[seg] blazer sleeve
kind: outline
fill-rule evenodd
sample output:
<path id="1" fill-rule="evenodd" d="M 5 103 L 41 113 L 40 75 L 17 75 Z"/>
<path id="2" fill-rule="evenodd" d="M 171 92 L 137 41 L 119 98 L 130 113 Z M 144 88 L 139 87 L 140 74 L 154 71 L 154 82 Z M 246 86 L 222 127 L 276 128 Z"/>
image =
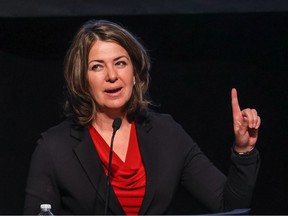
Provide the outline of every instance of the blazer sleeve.
<path id="1" fill-rule="evenodd" d="M 230 168 L 227 175 L 215 166 L 203 152 L 199 146 L 178 122 L 174 120 L 172 116 L 167 114 L 155 115 L 151 118 L 151 129 L 149 142 L 153 142 L 151 149 L 150 154 L 157 155 L 158 163 L 153 165 L 161 170 L 157 169 L 154 174 L 161 173 L 161 178 L 170 179 L 161 184 L 172 186 L 179 183 L 197 200 L 205 206 L 213 213 L 229 211 L 238 208 L 246 208 L 250 207 L 253 193 L 260 165 L 260 158 L 259 153 L 256 148 L 248 157 L 239 157 L 231 152 Z M 165 160 L 165 164 L 159 168 L 158 164 Z M 145 136 L 139 139 L 143 141 Z M 167 171 L 166 167 L 169 167 L 169 171 Z M 169 177 L 166 173 L 170 174 Z M 166 170 L 165 172 L 161 169 Z"/>
<path id="2" fill-rule="evenodd" d="M 254 149 L 251 155 L 240 157 L 234 154 L 231 147 L 231 164 L 227 179 L 227 183 L 225 187 L 224 200 L 224 210 L 230 209 L 241 208 L 248 208 L 250 205 L 252 200 L 254 188 L 256 183 L 261 161 L 260 155 L 257 149 Z"/>
<path id="3" fill-rule="evenodd" d="M 255 185 L 260 165 L 260 157 L 257 149 L 254 150 L 253 154 L 245 157 L 240 157 L 231 152 L 231 163 L 227 176 L 212 163 L 205 155 L 194 141 L 190 137 L 186 132 L 183 132 L 180 125 L 181 134 L 182 138 L 178 137 L 185 143 L 185 163 L 181 180 L 182 185 L 195 197 L 209 209 L 213 212 L 220 212 L 232 210 L 238 208 L 247 208 L 250 206 Z"/>
<path id="4" fill-rule="evenodd" d="M 28 214 L 33 215 L 40 213 L 40 203 L 48 203 L 52 205 L 52 212 L 58 208 L 60 202 L 59 193 L 57 189 L 55 177 L 53 171 L 53 167 L 54 167 L 52 159 L 51 154 L 47 146 L 43 137 L 42 137 L 37 141 L 37 145 L 33 154 L 30 164 L 30 169 L 28 175 L 26 188 L 25 193 L 24 214 Z"/>

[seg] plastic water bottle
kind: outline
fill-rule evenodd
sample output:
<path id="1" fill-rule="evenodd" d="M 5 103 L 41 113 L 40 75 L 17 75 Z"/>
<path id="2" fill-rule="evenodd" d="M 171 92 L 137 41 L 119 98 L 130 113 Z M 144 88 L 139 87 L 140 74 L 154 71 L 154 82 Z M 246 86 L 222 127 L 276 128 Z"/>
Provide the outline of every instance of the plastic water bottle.
<path id="1" fill-rule="evenodd" d="M 47 215 L 54 216 L 54 215 L 51 211 L 51 205 L 49 204 L 41 204 L 40 207 L 41 210 L 39 214 L 37 215 L 40 216 Z"/>

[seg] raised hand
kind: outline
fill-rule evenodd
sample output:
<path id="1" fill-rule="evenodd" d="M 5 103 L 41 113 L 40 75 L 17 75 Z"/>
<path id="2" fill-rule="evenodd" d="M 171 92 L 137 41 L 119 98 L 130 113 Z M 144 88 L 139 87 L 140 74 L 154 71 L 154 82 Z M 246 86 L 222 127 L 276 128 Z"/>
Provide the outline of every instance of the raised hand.
<path id="1" fill-rule="evenodd" d="M 231 93 L 232 115 L 233 113 L 233 125 L 235 137 L 235 143 L 234 150 L 240 153 L 247 152 L 251 151 L 254 148 L 257 141 L 258 135 L 258 130 L 260 126 L 261 122 L 261 118 L 258 115 L 256 110 L 255 109 L 247 108 L 243 110 L 241 110 L 239 104 L 237 94 L 237 90 L 234 88 L 232 88 Z"/>

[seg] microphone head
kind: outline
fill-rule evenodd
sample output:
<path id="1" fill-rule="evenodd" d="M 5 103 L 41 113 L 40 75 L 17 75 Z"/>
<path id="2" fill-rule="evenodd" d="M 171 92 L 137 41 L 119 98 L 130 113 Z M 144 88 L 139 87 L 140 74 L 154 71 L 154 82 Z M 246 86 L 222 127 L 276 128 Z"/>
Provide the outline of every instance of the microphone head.
<path id="1" fill-rule="evenodd" d="M 122 123 L 122 119 L 120 117 L 116 117 L 113 122 L 112 127 L 115 131 L 119 129 Z"/>

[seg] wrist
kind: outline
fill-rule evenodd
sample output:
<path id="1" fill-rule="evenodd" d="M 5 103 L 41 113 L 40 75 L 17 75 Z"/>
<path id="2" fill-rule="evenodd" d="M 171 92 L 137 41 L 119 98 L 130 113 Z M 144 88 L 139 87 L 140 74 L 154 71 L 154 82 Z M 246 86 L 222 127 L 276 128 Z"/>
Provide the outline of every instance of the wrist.
<path id="1" fill-rule="evenodd" d="M 252 146 L 248 148 L 242 149 L 244 148 L 237 148 L 237 146 L 233 146 L 233 153 L 238 156 L 240 157 L 244 157 L 250 155 L 253 151 L 254 153 L 255 146 Z"/>

